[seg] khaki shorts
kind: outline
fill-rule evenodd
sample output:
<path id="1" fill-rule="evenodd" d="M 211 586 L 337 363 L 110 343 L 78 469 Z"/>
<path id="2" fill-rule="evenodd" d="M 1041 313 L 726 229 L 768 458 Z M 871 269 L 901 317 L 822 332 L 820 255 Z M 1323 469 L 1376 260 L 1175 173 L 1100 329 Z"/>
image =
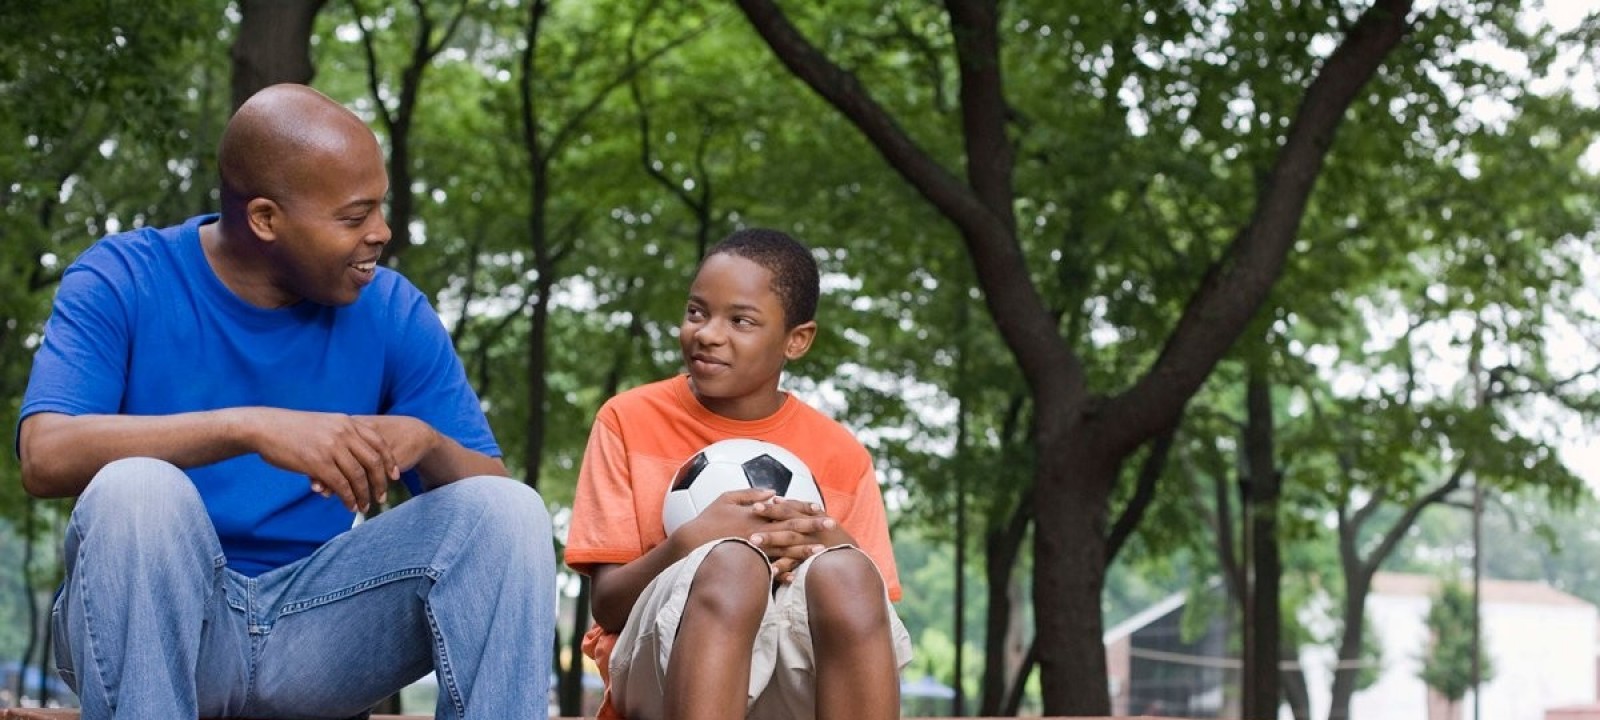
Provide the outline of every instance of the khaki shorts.
<path id="1" fill-rule="evenodd" d="M 633 720 L 649 720 L 663 716 L 666 671 L 676 633 L 694 577 L 708 553 L 721 542 L 737 542 L 761 551 L 740 538 L 728 538 L 703 545 L 659 574 L 641 593 L 613 649 L 609 667 L 611 700 L 622 715 Z M 753 645 L 746 717 L 763 720 L 807 720 L 815 716 L 814 689 L 814 657 L 806 603 L 805 580 L 812 562 L 809 558 L 795 572 L 791 583 L 779 586 L 768 605 Z M 912 658 L 910 637 L 885 595 L 897 668 L 904 668 Z"/>

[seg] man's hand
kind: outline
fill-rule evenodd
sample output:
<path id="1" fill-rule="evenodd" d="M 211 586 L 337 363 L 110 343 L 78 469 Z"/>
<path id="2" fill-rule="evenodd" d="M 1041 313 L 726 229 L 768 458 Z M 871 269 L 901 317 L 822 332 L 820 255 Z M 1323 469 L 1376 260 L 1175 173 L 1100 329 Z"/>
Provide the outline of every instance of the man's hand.
<path id="1" fill-rule="evenodd" d="M 402 466 L 389 439 L 370 422 L 343 414 L 295 411 L 271 408 L 253 408 L 249 418 L 251 446 L 270 465 L 309 476 L 312 490 L 327 497 L 337 495 L 351 511 L 365 511 L 373 501 L 383 502 L 389 482 L 398 479 Z"/>
<path id="2" fill-rule="evenodd" d="M 413 469 L 430 453 L 439 446 L 443 436 L 424 421 L 414 417 L 395 415 L 374 415 L 370 416 L 356 416 L 356 420 L 374 431 L 386 442 L 401 472 Z"/>

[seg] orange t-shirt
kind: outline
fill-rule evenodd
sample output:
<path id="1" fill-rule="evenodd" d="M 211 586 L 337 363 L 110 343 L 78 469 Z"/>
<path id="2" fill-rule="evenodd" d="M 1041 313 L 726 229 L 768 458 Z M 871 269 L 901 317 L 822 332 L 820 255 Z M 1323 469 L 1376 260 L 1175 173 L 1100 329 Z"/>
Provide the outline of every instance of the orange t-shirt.
<path id="1" fill-rule="evenodd" d="M 628 564 L 666 539 L 660 512 L 675 470 L 695 453 L 715 441 L 732 438 L 751 438 L 776 443 L 792 452 L 809 466 L 821 490 L 826 511 L 878 566 L 891 599 L 899 600 L 901 591 L 890 542 L 885 509 L 870 454 L 846 428 L 791 395 L 770 417 L 752 421 L 731 420 L 709 411 L 694 397 L 685 374 L 620 393 L 603 404 L 593 425 L 579 474 L 565 554 L 566 564 L 585 574 L 596 564 Z M 609 686 L 608 658 L 617 637 L 595 625 L 584 638 L 584 652 L 594 659 Z M 598 718 L 618 718 L 607 697 Z"/>

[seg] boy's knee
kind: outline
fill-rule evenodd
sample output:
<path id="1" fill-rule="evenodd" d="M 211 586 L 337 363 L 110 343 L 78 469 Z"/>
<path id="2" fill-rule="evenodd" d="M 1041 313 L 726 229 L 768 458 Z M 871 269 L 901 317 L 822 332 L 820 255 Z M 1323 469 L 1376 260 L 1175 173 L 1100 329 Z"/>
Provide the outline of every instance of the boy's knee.
<path id="1" fill-rule="evenodd" d="M 739 542 L 724 541 L 709 550 L 697 570 L 687 598 L 685 613 L 702 612 L 729 619 L 758 617 L 765 611 L 771 579 L 770 569 L 764 556 L 757 549 Z"/>
<path id="2" fill-rule="evenodd" d="M 839 548 L 824 553 L 810 560 L 805 586 L 806 598 L 814 626 L 860 631 L 887 625 L 887 615 L 884 605 L 885 590 L 881 576 L 872 560 L 859 550 L 852 548 Z"/>

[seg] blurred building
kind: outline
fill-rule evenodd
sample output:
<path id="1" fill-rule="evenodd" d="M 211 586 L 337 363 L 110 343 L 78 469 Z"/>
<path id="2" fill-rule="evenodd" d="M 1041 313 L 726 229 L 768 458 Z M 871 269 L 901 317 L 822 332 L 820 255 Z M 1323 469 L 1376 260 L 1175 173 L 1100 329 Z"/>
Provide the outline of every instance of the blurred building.
<path id="1" fill-rule="evenodd" d="M 1600 717 L 1599 613 L 1594 605 L 1543 583 L 1487 580 L 1482 583 L 1482 644 L 1494 672 L 1482 689 L 1481 718 L 1496 720 L 1576 720 Z M 1218 611 L 1185 619 L 1187 596 L 1176 594 L 1109 629 L 1104 636 L 1113 714 L 1222 718 L 1238 717 L 1239 669 L 1235 617 L 1220 589 L 1214 585 L 1206 602 Z M 1438 579 L 1419 575 L 1377 573 L 1366 604 L 1366 620 L 1371 635 L 1383 646 L 1377 681 L 1351 698 L 1350 717 L 1360 720 L 1475 720 L 1471 693 L 1453 706 L 1421 682 L 1420 671 L 1431 641 L 1424 619 L 1439 590 Z M 1328 717 L 1335 650 L 1330 646 L 1304 648 L 1299 660 L 1306 676 L 1313 719 Z M 1316 633 L 1331 637 L 1333 628 L 1325 613 L 1307 613 L 1305 619 Z M 1292 720 L 1286 705 L 1279 717 Z"/>

